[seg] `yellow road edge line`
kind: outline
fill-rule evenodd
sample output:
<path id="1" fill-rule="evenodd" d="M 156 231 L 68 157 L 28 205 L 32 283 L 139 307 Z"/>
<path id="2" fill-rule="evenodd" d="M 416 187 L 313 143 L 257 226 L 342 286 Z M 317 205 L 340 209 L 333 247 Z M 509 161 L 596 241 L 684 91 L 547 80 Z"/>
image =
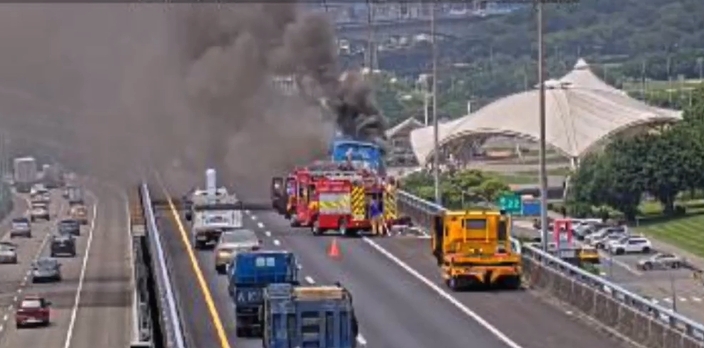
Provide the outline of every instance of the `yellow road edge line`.
<path id="1" fill-rule="evenodd" d="M 231 348 L 223 324 L 216 307 L 213 298 L 202 271 L 199 265 L 186 231 L 174 204 L 166 188 L 161 180 L 157 179 L 166 197 L 172 217 L 177 226 L 184 244 L 193 270 L 196 276 L 197 280 L 210 314 L 212 323 L 214 324 L 221 348 Z"/>

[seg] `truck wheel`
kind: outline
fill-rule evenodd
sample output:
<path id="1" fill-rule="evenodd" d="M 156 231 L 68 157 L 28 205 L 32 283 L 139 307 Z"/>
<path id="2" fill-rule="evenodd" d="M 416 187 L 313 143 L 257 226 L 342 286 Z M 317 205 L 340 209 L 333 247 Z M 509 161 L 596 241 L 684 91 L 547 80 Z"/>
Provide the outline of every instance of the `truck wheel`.
<path id="1" fill-rule="evenodd" d="M 319 222 L 317 219 L 313 221 L 311 228 L 312 233 L 317 236 L 320 235 L 322 235 L 322 231 L 319 224 Z"/>
<path id="2" fill-rule="evenodd" d="M 246 335 L 245 329 L 238 327 L 236 329 L 236 336 L 239 337 L 245 337 Z"/>
<path id="3" fill-rule="evenodd" d="M 345 219 L 341 219 L 339 223 L 339 225 L 338 229 L 340 234 L 344 236 L 350 236 L 351 234 L 349 230 L 347 225 L 347 221 Z"/>
<path id="4" fill-rule="evenodd" d="M 453 291 L 457 291 L 459 287 L 458 281 L 456 277 L 452 277 L 447 280 L 447 284 L 449 288 Z"/>
<path id="5" fill-rule="evenodd" d="M 300 223 L 294 218 L 293 217 L 290 221 L 290 226 L 293 227 L 300 227 Z"/>

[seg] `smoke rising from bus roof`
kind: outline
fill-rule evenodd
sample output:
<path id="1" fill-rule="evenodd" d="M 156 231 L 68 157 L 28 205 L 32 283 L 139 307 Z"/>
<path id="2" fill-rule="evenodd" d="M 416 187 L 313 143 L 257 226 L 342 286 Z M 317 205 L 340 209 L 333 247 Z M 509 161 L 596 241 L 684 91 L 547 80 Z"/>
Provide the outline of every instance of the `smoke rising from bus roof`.
<path id="1" fill-rule="evenodd" d="M 263 179 L 322 156 L 336 127 L 351 136 L 383 141 L 384 123 L 370 98 L 368 86 L 353 73 L 340 82 L 333 27 L 323 15 L 303 11 L 294 3 L 267 4 L 0 4 L 0 42 L 4 50 L 0 62 L 0 100 L 7 116 L 39 136 L 35 141 L 53 143 L 58 136 L 61 147 L 52 146 L 57 156 L 67 156 L 86 169 L 125 183 L 135 182 L 151 166 L 167 176 L 177 172 L 193 173 L 192 181 L 181 185 L 201 184 L 203 170 L 207 167 L 217 167 L 226 183 L 237 182 L 238 187 L 267 187 Z M 273 76 L 298 75 L 311 94 L 306 98 L 283 94 L 269 83 Z M 327 99 L 335 112 L 331 118 L 310 101 L 320 97 Z M 47 125 L 47 118 L 57 121 L 55 125 Z M 32 124 L 40 114 L 43 121 Z"/>

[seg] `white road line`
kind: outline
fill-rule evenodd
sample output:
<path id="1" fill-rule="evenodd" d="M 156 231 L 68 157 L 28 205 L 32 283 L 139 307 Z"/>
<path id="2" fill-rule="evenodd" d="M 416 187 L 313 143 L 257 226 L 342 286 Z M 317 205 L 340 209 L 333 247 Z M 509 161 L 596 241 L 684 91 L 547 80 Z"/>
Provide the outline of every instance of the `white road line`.
<path id="1" fill-rule="evenodd" d="M 11 311 L 13 309 L 13 305 L 8 305 L 7 310 L 7 311 Z"/>
<path id="2" fill-rule="evenodd" d="M 265 231 L 266 238 L 267 237 L 271 237 L 271 232 L 269 231 Z"/>
<path id="3" fill-rule="evenodd" d="M 13 302 L 17 302 L 18 298 L 18 296 L 14 296 L 13 298 Z"/>
<path id="4" fill-rule="evenodd" d="M 21 287 L 20 289 L 18 289 L 17 293 L 20 294 L 24 291 L 23 290 Z"/>
<path id="5" fill-rule="evenodd" d="M 255 215 L 250 215 L 250 218 L 255 221 L 257 220 L 257 216 Z"/>
<path id="6" fill-rule="evenodd" d="M 687 302 L 687 299 L 683 297 L 681 297 L 680 300 L 682 302 Z"/>
<path id="7" fill-rule="evenodd" d="M 0 332 L 3 332 L 4 330 L 4 325 L 0 325 Z"/>
<path id="8" fill-rule="evenodd" d="M 358 334 L 356 338 L 357 341 L 360 345 L 365 346 L 367 345 L 367 342 L 365 338 L 360 334 Z"/>
<path id="9" fill-rule="evenodd" d="M 243 211 L 248 215 L 252 214 L 251 213 L 251 212 L 252 211 L 248 210 Z"/>
<path id="10" fill-rule="evenodd" d="M 258 222 L 258 224 L 257 224 L 259 228 L 264 229 L 265 227 L 263 223 L 262 222 Z"/>
<path id="11" fill-rule="evenodd" d="M 315 284 L 315 282 L 313 278 L 309 276 L 307 276 L 304 278 L 307 283 L 311 284 Z"/>
<path id="12" fill-rule="evenodd" d="M 279 246 L 280 245 L 280 241 L 276 239 L 273 241 L 273 243 L 275 246 Z"/>
<path id="13" fill-rule="evenodd" d="M 471 318 L 495 336 L 510 348 L 524 348 L 515 342 L 497 328 L 492 325 L 479 315 L 471 310 L 452 296 L 402 261 L 385 249 L 367 237 L 363 237 L 362 240 L 376 250 L 414 277 L 423 283 L 466 315 Z"/>
<path id="14" fill-rule="evenodd" d="M 98 200 L 96 196 L 93 208 L 93 213 L 90 226 L 86 249 L 84 255 L 78 282 L 78 286 L 71 314 L 70 320 L 64 345 L 64 348 L 68 348 L 70 347 L 78 310 L 85 278 L 85 274 L 92 244 L 94 234 L 95 224 L 97 213 Z"/>
<path id="15" fill-rule="evenodd" d="M 3 317 L 3 321 L 7 321 L 9 317 L 8 314 L 5 314 Z"/>
<path id="16" fill-rule="evenodd" d="M 692 300 L 696 302 L 702 302 L 702 299 L 697 297 L 693 297 Z"/>
<path id="17" fill-rule="evenodd" d="M 666 302 L 670 303 L 673 302 L 672 298 L 668 298 L 670 297 L 662 299 Z"/>

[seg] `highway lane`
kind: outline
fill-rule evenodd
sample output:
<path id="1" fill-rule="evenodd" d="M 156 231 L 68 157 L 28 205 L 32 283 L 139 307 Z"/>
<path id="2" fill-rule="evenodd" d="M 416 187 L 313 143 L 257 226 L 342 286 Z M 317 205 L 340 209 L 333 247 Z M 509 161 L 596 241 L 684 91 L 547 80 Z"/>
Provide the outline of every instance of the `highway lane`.
<path id="1" fill-rule="evenodd" d="M 326 254 L 329 238 L 317 238 L 305 233 L 303 229 L 292 230 L 284 220 L 268 212 L 250 212 L 244 225 L 258 232 L 266 248 L 284 248 L 296 253 L 302 266 L 301 277 L 305 283 L 326 284 L 340 281 L 353 293 L 356 312 L 360 322 L 360 336 L 357 340 L 364 346 L 417 348 L 440 345 L 447 348 L 465 347 L 469 339 L 478 347 L 491 348 L 508 347 L 504 343 L 458 311 L 453 310 L 452 305 L 433 295 L 432 291 L 415 282 L 413 278 L 369 249 L 355 249 L 360 253 L 349 254 L 343 249 L 342 260 L 331 260 Z M 174 211 L 158 210 L 158 224 L 165 239 L 171 270 L 174 274 L 179 302 L 192 345 L 212 347 L 262 347 L 259 339 L 244 339 L 235 337 L 234 312 L 226 290 L 227 278 L 215 274 L 212 251 L 198 251 L 193 253 L 195 264 L 190 260 L 189 251 L 190 245 L 179 225 L 184 225 L 180 215 L 176 221 Z M 203 278 L 204 290 L 200 285 L 199 272 Z"/>
<path id="2" fill-rule="evenodd" d="M 3 233 L 2 240 L 17 244 L 18 264 L 0 264 L 0 327 L 1 325 L 0 336 L 8 329 L 9 323 L 16 303 L 19 298 L 26 287 L 29 280 L 27 273 L 32 263 L 38 256 L 46 240 L 46 238 L 55 226 L 55 221 L 39 221 L 32 224 L 33 237 L 29 239 L 21 237 L 10 238 L 10 224 L 11 218 L 24 216 L 27 210 L 29 204 L 27 195 L 17 195 L 14 197 L 15 208 L 7 219 L 2 224 L 2 229 Z M 54 200 L 50 207 L 50 215 L 55 215 L 60 216 L 60 212 L 66 207 Z M 54 199 L 59 198 L 56 194 Z"/>
<path id="3" fill-rule="evenodd" d="M 470 336 L 476 337 L 476 330 L 488 335 L 488 330 L 482 328 L 476 329 L 479 325 L 436 293 L 427 290 L 431 288 L 421 281 L 410 276 L 407 272 L 384 256 L 365 239 L 339 239 L 343 256 L 339 263 L 324 262 L 324 254 L 329 238 L 312 237 L 304 230 L 292 231 L 281 217 L 273 213 L 259 213 L 262 222 L 283 232 L 282 244 L 292 245 L 294 250 L 301 250 L 302 257 L 316 260 L 312 264 L 321 268 L 321 273 L 328 273 L 332 277 L 342 275 L 344 282 L 349 281 L 353 290 L 357 286 L 364 297 L 370 285 L 375 290 L 368 296 L 373 302 L 375 292 L 393 288 L 393 297 L 408 296 L 407 307 L 424 308 L 416 317 L 430 317 L 442 314 L 446 319 L 433 318 L 436 327 L 449 323 L 462 323 L 452 333 L 438 334 L 427 333 L 435 344 L 441 341 L 443 346 L 452 346 L 445 337 L 455 337 L 466 343 Z M 619 344 L 558 308 L 544 303 L 528 291 L 508 292 L 488 292 L 456 293 L 452 296 L 466 307 L 512 339 L 519 347 L 563 347 L 568 345 L 574 348 L 601 346 L 615 347 Z M 371 242 L 386 250 L 438 287 L 445 288 L 430 254 L 429 240 L 410 237 L 375 239 Z M 355 283 L 365 277 L 373 279 L 378 272 L 379 284 L 363 284 L 358 287 Z M 380 315 L 373 311 L 391 296 L 382 296 L 372 303 L 372 315 Z M 374 343 L 375 333 L 364 326 L 367 339 Z M 400 313 L 392 316 L 399 320 L 412 314 Z M 414 331 L 419 330 L 417 325 L 409 325 Z M 365 318 L 365 322 L 375 322 L 373 318 Z M 389 335 L 382 329 L 382 336 L 399 336 Z M 355 295 L 355 303 L 362 301 L 357 299 L 361 295 Z M 406 276 L 395 275 L 396 271 Z"/>
<path id="4" fill-rule="evenodd" d="M 606 347 L 617 347 L 620 343 L 610 338 L 556 306 L 545 303 L 530 291 L 496 291 L 494 292 L 466 292 L 452 293 L 453 297 L 477 314 L 512 338 L 523 347 L 548 348 L 569 346 L 573 348 Z M 438 286 L 444 287 L 439 271 L 430 253 L 430 241 L 426 239 L 406 238 L 387 238 L 364 242 L 361 248 L 377 245 L 395 256 Z"/>
<path id="5" fill-rule="evenodd" d="M 130 341 L 131 327 L 132 283 L 131 276 L 132 272 L 127 200 L 122 191 L 111 186 L 97 185 L 91 188 L 99 200 L 94 229 L 94 236 L 88 257 L 82 260 L 82 272 L 79 276 L 80 297 L 74 298 L 74 306 L 72 314 L 75 318 L 72 334 L 66 335 L 72 348 L 90 348 L 94 347 L 117 348 L 127 347 Z M 89 234 L 82 238 L 90 239 Z"/>
<path id="6" fill-rule="evenodd" d="M 5 333 L 0 341 L 0 347 L 108 347 L 121 348 L 127 346 L 129 340 L 130 270 L 125 258 L 129 256 L 127 245 L 127 234 L 125 202 L 120 193 L 100 187 L 95 190 L 100 200 L 91 194 L 87 195 L 87 203 L 89 207 L 89 225 L 82 228 L 82 234 L 77 240 L 78 255 L 73 258 L 60 258 L 63 280 L 59 283 L 34 284 L 29 283 L 21 295 L 38 294 L 46 297 L 53 302 L 52 311 L 52 324 L 46 328 L 16 330 L 14 323 L 14 317 L 10 316 Z M 49 255 L 49 249 L 45 244 L 39 253 L 44 256 Z M 104 269 L 115 270 L 116 273 L 103 273 Z"/>
<path id="7" fill-rule="evenodd" d="M 295 252 L 301 260 L 304 270 L 317 282 L 327 283 L 339 281 L 350 290 L 354 298 L 355 309 L 360 321 L 361 332 L 370 347 L 385 347 L 424 348 L 436 346 L 445 347 L 466 347 L 469 341 L 475 347 L 489 348 L 520 347 L 505 337 L 501 339 L 456 308 L 453 304 L 437 295 L 432 289 L 370 247 L 361 239 L 337 238 L 342 256 L 338 259 L 332 259 L 326 254 L 334 236 L 313 237 L 307 229 L 293 229 L 288 226 L 288 222 L 273 212 L 251 212 L 257 222 L 261 222 L 264 229 L 271 232 L 272 238 L 279 240 L 281 245 Z"/>

